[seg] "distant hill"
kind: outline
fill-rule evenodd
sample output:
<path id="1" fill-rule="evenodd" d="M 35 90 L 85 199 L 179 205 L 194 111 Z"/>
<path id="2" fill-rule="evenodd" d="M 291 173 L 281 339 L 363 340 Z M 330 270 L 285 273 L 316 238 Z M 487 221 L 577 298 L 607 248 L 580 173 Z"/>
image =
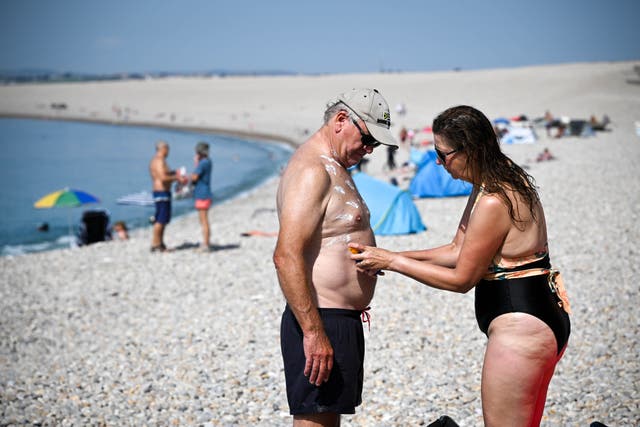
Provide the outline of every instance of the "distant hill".
<path id="1" fill-rule="evenodd" d="M 212 76 L 218 76 L 222 77 L 231 76 L 256 76 L 263 75 L 267 76 L 282 75 L 294 75 L 298 73 L 287 71 L 274 70 L 252 71 L 241 71 L 219 70 L 192 72 L 173 72 L 159 71 L 140 73 L 136 72 L 128 73 L 108 73 L 102 74 L 67 72 L 61 72 L 53 70 L 43 69 L 22 69 L 18 70 L 0 70 L 0 84 L 23 83 L 45 83 L 68 82 L 99 81 L 128 80 L 138 80 L 154 78 L 163 78 L 177 76 L 205 77 Z"/>

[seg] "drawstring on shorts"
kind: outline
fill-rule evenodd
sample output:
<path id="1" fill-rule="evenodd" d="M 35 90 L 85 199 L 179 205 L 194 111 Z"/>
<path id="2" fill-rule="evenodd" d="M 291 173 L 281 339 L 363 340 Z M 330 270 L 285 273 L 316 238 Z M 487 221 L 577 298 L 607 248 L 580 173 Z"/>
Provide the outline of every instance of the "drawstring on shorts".
<path id="1" fill-rule="evenodd" d="M 368 325 L 368 329 L 370 332 L 371 320 L 370 322 L 371 316 L 369 312 L 370 308 L 371 309 L 370 305 L 363 310 L 361 311 L 361 315 L 362 323 L 366 323 Z"/>

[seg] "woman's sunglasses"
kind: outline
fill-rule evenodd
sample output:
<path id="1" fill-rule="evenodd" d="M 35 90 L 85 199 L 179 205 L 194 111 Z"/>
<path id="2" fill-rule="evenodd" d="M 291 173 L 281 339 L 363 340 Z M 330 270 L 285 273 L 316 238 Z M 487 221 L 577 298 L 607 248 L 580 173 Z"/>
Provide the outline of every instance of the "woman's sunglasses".
<path id="1" fill-rule="evenodd" d="M 448 156 L 459 151 L 458 149 L 455 149 L 446 153 L 440 150 L 436 147 L 434 145 L 434 149 L 438 157 L 443 165 L 446 164 L 446 160 L 447 156 Z"/>
<path id="2" fill-rule="evenodd" d="M 373 148 L 377 147 L 381 145 L 381 143 L 376 140 L 375 139 L 372 135 L 368 134 L 364 134 L 362 130 L 358 124 L 357 123 L 355 119 L 351 119 L 353 123 L 360 133 L 361 137 L 361 141 L 363 145 L 373 147 Z"/>

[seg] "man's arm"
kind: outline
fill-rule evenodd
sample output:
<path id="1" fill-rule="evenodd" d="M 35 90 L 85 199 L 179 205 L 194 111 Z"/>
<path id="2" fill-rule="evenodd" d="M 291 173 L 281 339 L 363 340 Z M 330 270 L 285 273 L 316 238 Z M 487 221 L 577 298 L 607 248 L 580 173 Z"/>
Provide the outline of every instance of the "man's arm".
<path id="1" fill-rule="evenodd" d="M 156 158 L 152 160 L 151 166 L 152 177 L 164 183 L 170 183 L 178 179 L 178 177 L 175 171 L 171 171 L 165 161 L 163 161 Z"/>
<path id="2" fill-rule="evenodd" d="M 280 228 L 274 256 L 274 260 L 281 288 L 288 303 L 303 331 L 303 342 L 306 361 L 304 374 L 309 377 L 309 382 L 319 385 L 328 380 L 333 364 L 333 349 L 326 334 L 315 302 L 312 296 L 311 270 L 313 266 L 308 264 L 308 252 L 312 246 L 320 244 L 322 222 L 330 181 L 324 170 L 305 168 L 301 168 L 287 177 L 280 196 L 279 207 Z"/>
<path id="3" fill-rule="evenodd" d="M 174 181 L 178 180 L 179 177 L 176 171 L 173 171 L 169 169 L 168 164 L 167 166 L 166 163 L 163 165 L 162 172 L 162 181 L 166 183 L 170 183 Z"/>

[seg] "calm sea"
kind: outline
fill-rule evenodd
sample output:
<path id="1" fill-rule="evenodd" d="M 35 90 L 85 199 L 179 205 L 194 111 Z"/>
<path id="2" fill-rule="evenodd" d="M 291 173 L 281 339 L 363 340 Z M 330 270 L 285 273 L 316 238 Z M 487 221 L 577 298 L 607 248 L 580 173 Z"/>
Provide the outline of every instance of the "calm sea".
<path id="1" fill-rule="evenodd" d="M 116 200 L 126 195 L 152 189 L 147 166 L 155 151 L 155 141 L 162 139 L 170 143 L 170 152 L 167 162 L 171 168 L 185 167 L 189 173 L 193 170 L 194 147 L 198 141 L 207 141 L 210 145 L 210 156 L 214 164 L 212 182 L 215 204 L 230 199 L 252 188 L 279 172 L 291 156 L 291 149 L 282 144 L 243 140 L 230 137 L 151 128 L 118 126 L 71 122 L 18 119 L 0 119 L 0 240 L 0 256 L 43 251 L 69 246 L 73 239 L 70 228 L 74 234 L 84 209 L 103 208 L 109 210 L 111 221 L 124 220 L 130 228 L 149 225 L 149 218 L 153 213 L 153 207 L 119 205 Z M 101 203 L 74 208 L 37 209 L 32 206 L 40 197 L 66 187 L 85 191 L 98 197 Z M 174 217 L 192 211 L 192 199 L 174 201 L 173 210 Z M 50 231 L 38 231 L 38 225 L 47 222 Z"/>

